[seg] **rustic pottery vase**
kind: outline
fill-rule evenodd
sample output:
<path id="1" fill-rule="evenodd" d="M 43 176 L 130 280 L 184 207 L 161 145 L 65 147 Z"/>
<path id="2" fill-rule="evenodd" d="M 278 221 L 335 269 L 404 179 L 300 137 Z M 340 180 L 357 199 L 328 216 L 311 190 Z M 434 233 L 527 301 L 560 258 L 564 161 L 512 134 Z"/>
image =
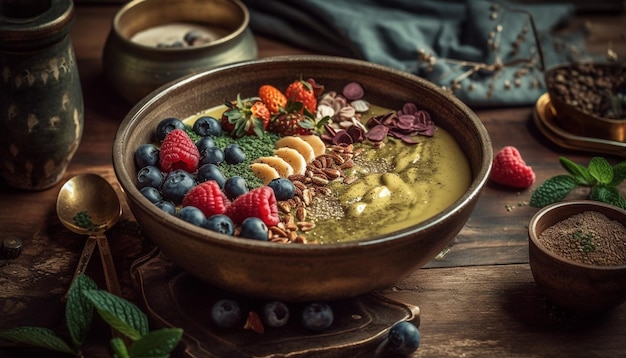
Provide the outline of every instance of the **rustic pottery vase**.
<path id="1" fill-rule="evenodd" d="M 84 116 L 83 100 L 75 56 L 69 36 L 74 16 L 74 8 L 71 0 L 51 0 L 45 1 L 23 0 L 0 0 L 0 127 L 0 175 L 8 185 L 19 189 L 40 190 L 53 186 L 61 180 L 81 140 Z"/>

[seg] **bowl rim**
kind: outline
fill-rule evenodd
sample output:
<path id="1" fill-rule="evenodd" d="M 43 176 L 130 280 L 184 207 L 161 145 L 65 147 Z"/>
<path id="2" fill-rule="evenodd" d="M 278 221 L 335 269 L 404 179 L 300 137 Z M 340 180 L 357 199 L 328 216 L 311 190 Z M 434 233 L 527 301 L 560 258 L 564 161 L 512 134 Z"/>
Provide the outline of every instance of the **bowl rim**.
<path id="1" fill-rule="evenodd" d="M 575 199 L 571 200 L 566 200 L 554 203 L 546 206 L 537 211 L 530 219 L 528 229 L 529 244 L 532 244 L 544 254 L 554 260 L 576 267 L 600 271 L 626 270 L 626 264 L 618 265 L 596 265 L 581 263 L 558 255 L 547 248 L 538 240 L 537 227 L 539 223 L 548 213 L 559 210 L 565 207 L 580 207 L 579 212 L 588 211 L 594 211 L 594 208 L 600 207 L 604 209 L 612 211 L 624 217 L 626 222 L 626 210 L 620 208 L 613 205 L 597 201 L 585 199 Z M 622 223 L 621 224 L 626 227 L 626 224 Z M 562 221 L 562 218 L 556 222 Z"/>
<path id="2" fill-rule="evenodd" d="M 244 3 L 240 0 L 217 0 L 220 2 L 229 5 L 233 5 L 240 10 L 243 17 L 241 22 L 238 27 L 224 36 L 222 36 L 215 40 L 208 43 L 196 46 L 176 48 L 158 47 L 138 43 L 122 35 L 120 31 L 120 20 L 127 12 L 135 7 L 140 6 L 148 2 L 170 2 L 174 3 L 185 0 L 132 0 L 119 9 L 114 16 L 111 26 L 111 33 L 118 37 L 123 44 L 132 48 L 145 51 L 154 51 L 158 53 L 183 53 L 205 51 L 208 49 L 219 47 L 226 43 L 230 42 L 234 39 L 240 36 L 247 31 L 250 21 L 250 12 Z"/>
<path id="3" fill-rule="evenodd" d="M 493 151 L 490 137 L 480 118 L 462 101 L 450 93 L 443 90 L 435 84 L 413 74 L 378 64 L 356 59 L 324 55 L 293 55 L 289 56 L 275 56 L 235 63 L 182 77 L 158 88 L 135 104 L 120 124 L 114 140 L 113 151 L 113 165 L 116 176 L 127 197 L 152 215 L 187 234 L 193 234 L 187 237 L 196 240 L 211 239 L 211 244 L 223 247 L 231 247 L 270 254 L 282 255 L 286 252 L 296 255 L 311 255 L 312 252 L 326 255 L 341 254 L 346 251 L 356 250 L 366 250 L 374 245 L 382 247 L 396 243 L 400 240 L 412 240 L 415 234 L 428 230 L 444 223 L 457 212 L 461 211 L 476 202 L 488 180 L 492 165 Z M 476 173 L 472 173 L 473 177 L 466 191 L 455 201 L 446 208 L 430 218 L 410 227 L 369 239 L 323 244 L 285 245 L 230 236 L 214 232 L 210 238 L 202 234 L 204 229 L 185 222 L 159 209 L 142 196 L 136 186 L 132 185 L 126 187 L 125 183 L 132 183 L 129 173 L 125 173 L 122 156 L 127 137 L 126 130 L 133 119 L 142 114 L 149 106 L 167 96 L 173 91 L 203 77 L 207 77 L 216 72 L 234 70 L 248 66 L 261 66 L 265 63 L 285 62 L 294 63 L 321 62 L 331 65 L 346 64 L 365 67 L 405 78 L 419 83 L 457 107 L 476 127 L 481 138 L 480 145 L 483 161 Z"/>

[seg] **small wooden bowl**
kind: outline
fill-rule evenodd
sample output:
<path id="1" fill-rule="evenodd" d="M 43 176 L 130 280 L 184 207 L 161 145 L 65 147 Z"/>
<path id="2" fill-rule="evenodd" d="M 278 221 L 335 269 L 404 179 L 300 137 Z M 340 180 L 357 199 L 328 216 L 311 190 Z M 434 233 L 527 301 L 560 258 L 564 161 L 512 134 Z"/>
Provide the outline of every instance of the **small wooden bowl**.
<path id="1" fill-rule="evenodd" d="M 528 231 L 530 268 L 537 284 L 551 301 L 563 308 L 578 312 L 587 313 L 607 311 L 623 303 L 626 299 L 626 265 L 603 266 L 583 264 L 562 257 L 549 250 L 539 241 L 539 237 L 543 231 L 555 224 L 572 216 L 587 211 L 594 211 L 606 215 L 609 219 L 616 220 L 626 226 L 626 211 L 611 205 L 589 200 L 559 202 L 545 207 L 540 210 L 531 218 Z"/>
<path id="2" fill-rule="evenodd" d="M 557 78 L 559 73 L 564 70 L 575 71 L 580 64 L 567 64 L 553 67 L 549 69 L 545 72 L 545 78 L 551 102 L 556 112 L 555 118 L 559 126 L 572 133 L 581 136 L 608 140 L 620 142 L 626 142 L 626 118 L 614 119 L 601 117 L 588 112 L 584 111 L 568 102 L 557 90 L 555 85 L 558 80 Z M 626 65 L 617 63 L 605 64 L 596 63 L 589 64 L 601 69 L 606 72 L 617 73 L 622 73 L 626 72 Z"/>

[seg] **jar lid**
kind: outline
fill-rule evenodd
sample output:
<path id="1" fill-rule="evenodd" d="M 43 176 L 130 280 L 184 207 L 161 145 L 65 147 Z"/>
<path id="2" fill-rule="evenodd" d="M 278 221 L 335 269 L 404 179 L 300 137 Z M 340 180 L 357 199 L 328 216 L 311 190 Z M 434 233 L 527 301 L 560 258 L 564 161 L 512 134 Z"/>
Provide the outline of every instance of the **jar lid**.
<path id="1" fill-rule="evenodd" d="M 72 0 L 50 0 L 50 6 L 46 8 L 41 9 L 39 14 L 30 15 L 27 11 L 24 16 L 20 16 L 20 10 L 10 6 L 4 5 L 0 8 L 0 48 L 3 50 L 22 50 L 47 47 L 54 43 L 59 41 L 69 33 L 74 17 L 74 6 Z"/>

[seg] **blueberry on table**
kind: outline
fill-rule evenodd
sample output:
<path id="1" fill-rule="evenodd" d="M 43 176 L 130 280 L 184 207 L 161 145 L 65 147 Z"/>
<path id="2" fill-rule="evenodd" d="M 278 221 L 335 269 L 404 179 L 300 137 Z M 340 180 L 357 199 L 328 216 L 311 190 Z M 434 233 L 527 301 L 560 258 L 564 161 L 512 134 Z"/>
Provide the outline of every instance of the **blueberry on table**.
<path id="1" fill-rule="evenodd" d="M 406 321 L 401 321 L 392 326 L 388 334 L 388 338 L 390 350 L 396 353 L 404 355 L 408 355 L 416 351 L 419 347 L 421 338 L 419 331 L 415 325 Z"/>
<path id="2" fill-rule="evenodd" d="M 163 200 L 163 197 L 160 191 L 156 188 L 152 186 L 147 186 L 140 189 L 141 194 L 153 203 L 156 203 Z"/>
<path id="3" fill-rule="evenodd" d="M 151 187 L 158 188 L 163 184 L 164 176 L 160 169 L 154 166 L 147 166 L 140 169 L 137 174 L 137 185 L 139 189 L 147 187 Z"/>
<path id="4" fill-rule="evenodd" d="M 235 230 L 235 226 L 231 219 L 227 216 L 223 214 L 216 214 L 209 217 L 202 226 L 207 229 L 220 233 L 233 236 Z"/>
<path id="5" fill-rule="evenodd" d="M 268 186 L 273 189 L 277 201 L 281 201 L 291 199 L 295 196 L 295 187 L 292 181 L 288 179 L 282 178 L 276 178 L 268 183 Z"/>
<path id="6" fill-rule="evenodd" d="M 193 206 L 186 206 L 181 208 L 177 215 L 180 218 L 185 221 L 197 226 L 203 226 L 206 220 L 205 216 L 201 210 Z"/>
<path id="7" fill-rule="evenodd" d="M 265 324 L 270 327 L 275 327 L 275 328 L 284 326 L 288 321 L 290 313 L 288 306 L 284 303 L 280 301 L 272 301 L 267 303 L 263 306 L 262 317 Z"/>
<path id="8" fill-rule="evenodd" d="M 195 143 L 199 153 L 200 153 L 201 158 L 202 157 L 206 155 L 206 149 L 211 147 L 215 147 L 215 141 L 212 137 L 208 136 L 206 136 L 201 138 Z"/>
<path id="9" fill-rule="evenodd" d="M 241 224 L 240 231 L 240 236 L 245 238 L 263 241 L 267 241 L 269 238 L 269 230 L 266 224 L 260 218 L 254 217 L 249 217 L 244 220 Z"/>
<path id="10" fill-rule="evenodd" d="M 226 179 L 218 166 L 214 164 L 209 163 L 203 165 L 198 169 L 197 178 L 199 182 L 204 182 L 209 180 L 213 180 L 217 182 L 220 188 L 224 188 L 225 183 Z"/>
<path id="11" fill-rule="evenodd" d="M 224 153 L 222 149 L 218 147 L 209 147 L 201 154 L 201 158 L 200 165 L 209 164 L 213 164 L 218 165 L 224 161 L 225 157 Z"/>
<path id="12" fill-rule="evenodd" d="M 170 117 L 160 121 L 157 125 L 156 132 L 156 137 L 159 142 L 162 142 L 167 135 L 168 134 L 175 129 L 179 129 L 184 130 L 186 129 L 185 124 L 179 119 L 174 117 Z"/>
<path id="13" fill-rule="evenodd" d="M 167 175 L 161 187 L 162 193 L 165 199 L 172 201 L 176 204 L 180 204 L 185 196 L 197 183 L 193 176 L 184 170 L 174 170 Z"/>
<path id="14" fill-rule="evenodd" d="M 334 320 L 334 316 L 332 308 L 327 304 L 322 302 L 320 303 L 311 303 L 305 306 L 302 312 L 301 321 L 302 325 L 306 328 L 313 331 L 321 331 L 326 329 L 330 327 Z"/>
<path id="15" fill-rule="evenodd" d="M 134 157 L 135 163 L 137 167 L 142 168 L 146 166 L 157 166 L 159 162 L 159 149 L 155 145 L 150 143 L 140 145 L 136 151 L 135 150 Z"/>
<path id="16" fill-rule="evenodd" d="M 160 201 L 155 203 L 155 206 L 163 211 L 172 215 L 175 215 L 176 211 L 176 206 L 173 202 L 166 200 L 162 200 Z"/>
<path id="17" fill-rule="evenodd" d="M 218 137 L 222 135 L 222 131 L 221 122 L 215 118 L 210 116 L 202 116 L 195 121 L 193 127 L 193 131 L 197 134 L 203 137 L 209 136 Z"/>
<path id="18" fill-rule="evenodd" d="M 214 303 L 211 308 L 211 319 L 213 323 L 220 327 L 225 328 L 230 328 L 234 327 L 242 321 L 242 313 L 241 309 L 239 305 L 236 301 L 229 299 L 222 299 Z"/>
<path id="19" fill-rule="evenodd" d="M 238 164 L 243 162 L 247 158 L 244 151 L 237 143 L 233 143 L 228 145 L 224 148 L 225 161 L 229 164 Z"/>
<path id="20" fill-rule="evenodd" d="M 239 196 L 249 191 L 249 189 L 246 181 L 243 177 L 239 176 L 234 176 L 227 179 L 224 185 L 224 191 L 226 195 L 229 200 L 233 200 Z"/>

